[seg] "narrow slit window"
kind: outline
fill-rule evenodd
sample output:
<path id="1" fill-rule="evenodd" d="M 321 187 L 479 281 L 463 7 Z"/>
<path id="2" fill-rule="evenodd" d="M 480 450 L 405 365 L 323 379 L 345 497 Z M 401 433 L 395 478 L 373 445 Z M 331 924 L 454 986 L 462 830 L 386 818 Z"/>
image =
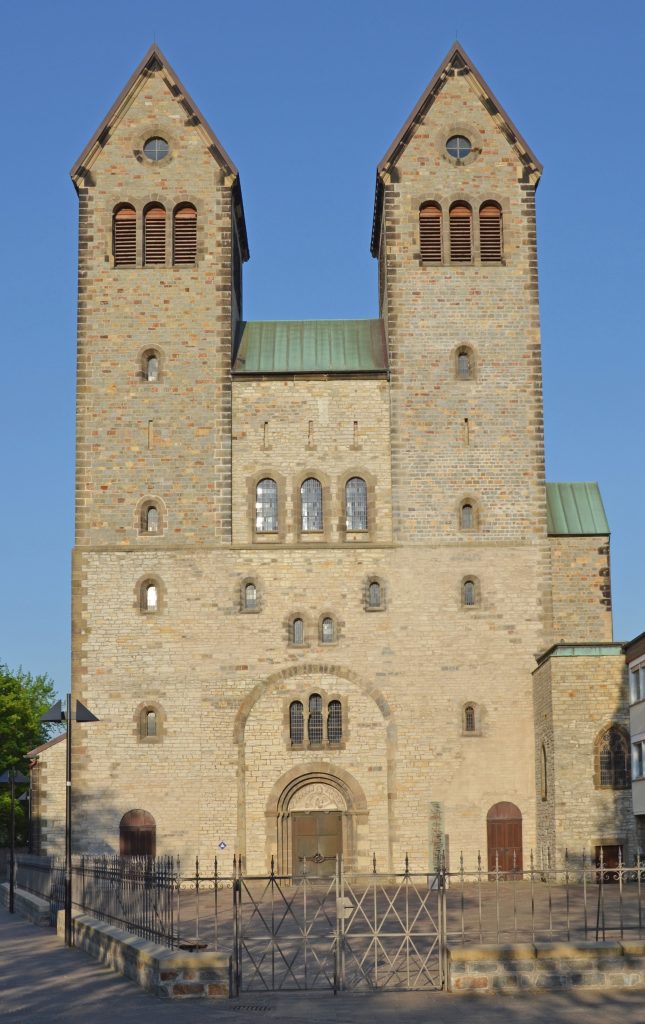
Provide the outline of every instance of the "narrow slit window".
<path id="1" fill-rule="evenodd" d="M 482 263 L 501 262 L 503 254 L 502 221 L 501 209 L 494 203 L 483 204 L 480 210 L 480 254 Z"/>
<path id="2" fill-rule="evenodd" d="M 470 207 L 463 203 L 457 203 L 450 210 L 450 256 L 452 263 L 470 263 L 472 259 L 472 219 Z"/>
<path id="3" fill-rule="evenodd" d="M 143 607 L 146 612 L 156 612 L 158 609 L 158 590 L 156 584 L 149 583 L 144 585 L 143 592 Z"/>
<path id="4" fill-rule="evenodd" d="M 461 349 L 457 355 L 457 375 L 460 380 L 466 380 L 471 379 L 473 375 L 472 364 L 472 358 L 468 349 Z"/>
<path id="5" fill-rule="evenodd" d="M 323 528 L 323 506 L 322 487 L 320 481 L 314 478 L 308 478 L 302 483 L 300 491 L 301 501 L 301 532 L 321 532 Z"/>
<path id="6" fill-rule="evenodd" d="M 159 513 L 158 508 L 154 505 L 150 505 L 145 509 L 144 524 L 145 532 L 150 533 L 157 533 L 159 530 Z"/>
<path id="7" fill-rule="evenodd" d="M 541 752 L 541 800 L 546 801 L 548 797 L 547 766 L 547 757 L 545 745 L 542 743 Z"/>
<path id="8" fill-rule="evenodd" d="M 328 616 L 323 619 L 321 625 L 321 639 L 322 643 L 333 643 L 335 639 L 335 631 L 334 622 L 331 617 Z"/>
<path id="9" fill-rule="evenodd" d="M 244 607 L 247 609 L 256 609 L 257 605 L 257 589 L 255 584 L 249 581 L 244 588 Z"/>
<path id="10" fill-rule="evenodd" d="M 342 708 L 340 700 L 331 700 L 328 705 L 327 728 L 327 738 L 329 743 L 340 743 L 342 740 Z"/>
<path id="11" fill-rule="evenodd" d="M 310 743 L 315 744 L 321 744 L 323 740 L 323 726 L 322 699 L 321 695 L 316 693 L 311 695 L 309 699 L 308 738 Z"/>
<path id="12" fill-rule="evenodd" d="M 476 590 L 474 581 L 468 580 L 463 583 L 463 602 L 465 606 L 474 606 L 476 602 Z"/>
<path id="13" fill-rule="evenodd" d="M 259 481 L 256 488 L 256 531 L 262 533 L 276 533 L 278 529 L 277 484 L 273 479 L 266 478 Z"/>
<path id="14" fill-rule="evenodd" d="M 290 705 L 289 711 L 290 731 L 290 739 L 292 744 L 302 744 L 304 741 L 304 711 L 302 701 L 293 701 Z"/>
<path id="15" fill-rule="evenodd" d="M 144 216 L 144 265 L 164 265 L 166 261 L 166 212 L 163 206 L 157 204 L 147 209 Z"/>
<path id="16" fill-rule="evenodd" d="M 159 378 L 159 357 L 153 353 L 148 355 L 144 359 L 144 373 L 145 379 L 149 382 L 156 382 Z"/>
<path id="17" fill-rule="evenodd" d="M 124 206 L 114 213 L 113 220 L 113 257 L 115 266 L 136 266 L 136 212 L 132 206 Z"/>
<path id="18" fill-rule="evenodd" d="M 382 596 L 381 591 L 381 584 L 377 581 L 373 581 L 369 583 L 368 592 L 368 604 L 370 608 L 377 608 L 381 607 Z"/>
<path id="19" fill-rule="evenodd" d="M 419 229 L 421 258 L 423 262 L 432 263 L 442 263 L 442 214 L 441 209 L 437 204 L 429 203 L 421 207 L 419 213 Z"/>
<path id="20" fill-rule="evenodd" d="M 368 531 L 368 512 L 367 487 L 364 479 L 357 477 L 351 477 L 346 484 L 346 527 L 348 531 L 353 532 Z"/>
<path id="21" fill-rule="evenodd" d="M 148 710 L 145 715 L 145 735 L 149 737 L 153 737 L 157 735 L 157 718 L 155 710 Z"/>
<path id="22" fill-rule="evenodd" d="M 293 644 L 297 646 L 302 646 L 304 643 L 304 623 L 303 619 L 298 617 L 293 620 L 292 629 Z"/>
<path id="23" fill-rule="evenodd" d="M 194 207 L 189 205 L 183 205 L 175 210 L 173 221 L 173 264 L 178 265 L 191 265 L 196 263 L 197 247 L 197 213 Z"/>
<path id="24" fill-rule="evenodd" d="M 476 725 L 475 708 L 471 703 L 464 708 L 464 732 L 476 732 Z"/>
<path id="25" fill-rule="evenodd" d="M 472 504 L 468 503 L 464 503 L 461 507 L 460 512 L 460 525 L 462 530 L 469 530 L 473 528 L 474 524 L 474 512 Z"/>

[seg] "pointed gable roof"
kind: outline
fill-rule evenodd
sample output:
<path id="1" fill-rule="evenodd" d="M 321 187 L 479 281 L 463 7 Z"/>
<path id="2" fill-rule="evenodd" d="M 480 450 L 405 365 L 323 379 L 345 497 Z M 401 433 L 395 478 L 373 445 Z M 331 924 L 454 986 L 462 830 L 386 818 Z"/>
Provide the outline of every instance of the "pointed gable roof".
<path id="1" fill-rule="evenodd" d="M 166 83 L 177 102 L 181 104 L 192 124 L 201 128 L 206 137 L 210 152 L 223 168 L 233 192 L 235 209 L 244 260 L 249 258 L 248 243 L 244 216 L 239 171 L 164 55 L 156 44 L 152 44 L 73 166 L 70 173 L 76 188 L 81 187 L 96 157 L 109 139 L 114 127 L 129 104 L 132 94 L 142 77 L 151 71 L 164 69 Z"/>
<path id="2" fill-rule="evenodd" d="M 429 84 L 378 166 L 371 249 L 372 255 L 377 256 L 381 221 L 383 181 L 396 163 L 418 125 L 423 119 L 445 81 L 448 71 L 452 68 L 468 70 L 480 89 L 482 102 L 491 116 L 518 152 L 519 157 L 526 166 L 529 173 L 537 182 L 542 172 L 542 165 L 496 97 L 461 45 L 456 41 L 446 55 Z"/>

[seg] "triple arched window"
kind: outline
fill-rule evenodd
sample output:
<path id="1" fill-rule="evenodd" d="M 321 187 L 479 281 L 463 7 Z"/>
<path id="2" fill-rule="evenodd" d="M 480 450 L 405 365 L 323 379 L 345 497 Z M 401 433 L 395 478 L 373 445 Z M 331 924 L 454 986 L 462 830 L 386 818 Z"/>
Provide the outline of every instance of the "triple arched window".
<path id="1" fill-rule="evenodd" d="M 160 202 L 152 202 L 144 208 L 142 221 L 143 239 L 141 261 L 143 266 L 167 265 L 167 215 L 165 207 Z M 138 261 L 137 250 L 137 212 L 131 204 L 121 204 L 113 211 L 112 238 L 112 250 L 115 267 L 136 266 Z M 197 259 L 197 210 L 192 204 L 183 203 L 174 208 L 172 219 L 172 265 L 195 264 Z"/>
<path id="2" fill-rule="evenodd" d="M 292 746 L 301 746 L 307 742 L 309 746 L 317 747 L 341 744 L 343 737 L 343 711 L 341 701 L 337 699 L 326 701 L 320 693 L 311 693 L 306 702 L 299 700 L 292 701 L 289 707 L 289 728 L 290 742 Z M 305 705 L 306 707 L 306 723 L 305 720 Z"/>
<path id="3" fill-rule="evenodd" d="M 447 250 L 448 262 L 454 264 L 469 264 L 473 262 L 474 249 L 473 226 L 473 211 L 469 203 L 462 201 L 453 202 L 448 211 L 448 237 Z M 422 262 L 440 264 L 446 261 L 443 239 L 444 217 L 441 206 L 433 201 L 423 203 L 419 210 L 419 243 Z M 487 200 L 479 207 L 479 257 L 481 263 L 500 263 L 503 258 L 502 212 L 499 203 Z"/>
<path id="4" fill-rule="evenodd" d="M 255 484 L 255 533 L 279 533 L 279 515 L 278 486 L 274 478 L 264 477 Z M 300 533 L 322 533 L 324 529 L 324 503 L 323 488 L 320 480 L 314 477 L 308 477 L 300 484 Z M 368 489 L 366 481 L 362 477 L 354 476 L 347 480 L 345 487 L 345 522 L 347 532 L 367 532 L 369 524 L 368 509 Z"/>

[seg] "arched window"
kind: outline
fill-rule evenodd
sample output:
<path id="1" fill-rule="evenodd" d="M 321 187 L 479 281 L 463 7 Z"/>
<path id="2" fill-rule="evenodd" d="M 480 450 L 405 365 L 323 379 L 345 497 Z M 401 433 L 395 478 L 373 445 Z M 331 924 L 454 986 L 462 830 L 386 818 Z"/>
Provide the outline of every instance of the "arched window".
<path id="1" fill-rule="evenodd" d="M 501 208 L 495 203 L 490 202 L 482 205 L 479 212 L 480 236 L 480 252 L 481 262 L 500 262 L 503 255 L 502 220 Z"/>
<path id="2" fill-rule="evenodd" d="M 320 481 L 314 478 L 308 478 L 303 481 L 300 489 L 301 507 L 301 531 L 306 532 L 319 532 L 323 530 L 323 508 L 322 487 Z"/>
<path id="3" fill-rule="evenodd" d="M 278 527 L 277 484 L 273 479 L 266 478 L 259 481 L 256 488 L 256 531 L 263 533 L 277 533 Z"/>
<path id="4" fill-rule="evenodd" d="M 454 203 L 450 210 L 450 258 L 453 263 L 470 263 L 472 259 L 472 219 L 470 207 L 464 203 Z"/>
<path id="5" fill-rule="evenodd" d="M 327 738 L 329 743 L 340 743 L 342 740 L 342 708 L 340 700 L 331 700 L 328 705 L 327 728 Z"/>
<path id="6" fill-rule="evenodd" d="M 367 488 L 365 480 L 359 477 L 352 477 L 347 481 L 345 489 L 346 503 L 346 526 L 348 532 L 368 531 L 368 515 Z"/>
<path id="7" fill-rule="evenodd" d="M 147 710 L 145 713 L 145 736 L 150 737 L 155 737 L 157 734 L 157 716 L 155 710 Z"/>
<path id="8" fill-rule="evenodd" d="M 247 582 L 244 587 L 244 609 L 255 609 L 257 606 L 257 590 L 256 585 L 252 582 Z"/>
<path id="9" fill-rule="evenodd" d="M 463 582 L 462 588 L 463 600 L 463 604 L 468 607 L 476 605 L 476 586 L 474 580 L 468 579 Z"/>
<path id="10" fill-rule="evenodd" d="M 153 351 L 145 354 L 143 358 L 143 375 L 145 380 L 149 382 L 156 382 L 159 378 L 159 358 L 157 353 Z"/>
<path id="11" fill-rule="evenodd" d="M 465 732 L 472 733 L 476 731 L 476 712 L 474 704 L 467 704 L 464 708 L 464 716 L 463 727 Z"/>
<path id="12" fill-rule="evenodd" d="M 173 261 L 174 265 L 196 264 L 197 239 L 197 213 L 194 207 L 188 203 L 175 208 L 173 222 Z"/>
<path id="13" fill-rule="evenodd" d="M 442 263 L 442 214 L 440 206 L 435 203 L 426 203 L 419 209 L 419 230 L 421 258 L 424 263 Z"/>
<path id="14" fill-rule="evenodd" d="M 136 210 L 131 206 L 126 204 L 113 213 L 113 257 L 115 266 L 136 266 Z"/>
<path id="15" fill-rule="evenodd" d="M 463 530 L 471 530 L 474 526 L 474 510 L 473 505 L 469 502 L 463 502 L 460 508 L 460 528 Z"/>
<path id="16" fill-rule="evenodd" d="M 128 811 L 120 821 L 120 856 L 139 856 L 154 857 L 156 849 L 156 825 L 155 820 L 149 812 L 139 809 Z"/>
<path id="17" fill-rule="evenodd" d="M 149 581 L 142 584 L 142 594 L 141 605 L 142 611 L 150 613 L 156 613 L 158 610 L 158 589 L 155 583 Z"/>
<path id="18" fill-rule="evenodd" d="M 457 355 L 457 377 L 461 380 L 468 380 L 473 378 L 473 364 L 471 352 L 468 348 L 464 347 L 458 350 Z"/>
<path id="19" fill-rule="evenodd" d="M 166 261 L 166 213 L 164 207 L 159 204 L 153 204 L 147 208 L 144 214 L 144 265 L 164 265 Z"/>
<path id="20" fill-rule="evenodd" d="M 293 701 L 290 705 L 289 713 L 290 731 L 290 739 L 292 744 L 302 744 L 304 741 L 304 716 L 303 705 L 301 701 Z"/>
<path id="21" fill-rule="evenodd" d="M 322 744 L 323 733 L 322 698 L 320 694 L 315 693 L 310 695 L 309 700 L 308 735 L 309 742 L 313 744 Z"/>
<path id="22" fill-rule="evenodd" d="M 546 801 L 548 797 L 547 766 L 547 757 L 545 745 L 546 744 L 542 743 L 541 750 L 541 800 Z"/>
<path id="23" fill-rule="evenodd" d="M 294 645 L 299 646 L 304 645 L 304 622 L 302 618 L 298 617 L 293 620 L 292 627 L 292 641 Z"/>
<path id="24" fill-rule="evenodd" d="M 368 590 L 368 606 L 371 608 L 380 608 L 382 603 L 382 591 L 381 584 L 377 581 L 374 580 L 369 583 Z"/>
<path id="25" fill-rule="evenodd" d="M 597 743 L 596 756 L 597 786 L 615 789 L 624 789 L 629 785 L 630 779 L 629 747 L 625 736 L 621 729 L 615 726 L 610 726 L 601 736 Z"/>
<path id="26" fill-rule="evenodd" d="M 142 527 L 142 531 L 148 533 L 159 533 L 159 509 L 153 504 L 144 506 L 143 510 Z"/>
<path id="27" fill-rule="evenodd" d="M 323 644 L 328 643 L 333 643 L 335 640 L 335 627 L 333 619 L 329 616 L 327 616 L 322 619 L 321 626 L 321 633 L 320 637 Z"/>

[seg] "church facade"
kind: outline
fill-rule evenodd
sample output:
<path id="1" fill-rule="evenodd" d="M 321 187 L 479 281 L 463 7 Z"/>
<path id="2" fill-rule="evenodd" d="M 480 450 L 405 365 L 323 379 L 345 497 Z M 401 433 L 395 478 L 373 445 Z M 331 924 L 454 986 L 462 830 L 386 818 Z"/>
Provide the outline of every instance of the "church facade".
<path id="1" fill-rule="evenodd" d="M 249 322 L 244 319 L 241 278 L 249 252 L 239 172 L 158 47 L 148 52 L 71 172 L 79 198 L 78 359 L 76 534 L 73 561 L 73 692 L 100 720 L 73 732 L 75 847 L 86 852 L 240 853 L 249 871 L 298 870 L 305 858 L 321 870 L 341 851 L 350 866 L 428 864 L 443 852 L 454 867 L 462 850 L 466 864 L 528 865 L 529 852 L 612 846 L 630 858 L 637 846 L 629 785 L 629 714 L 623 649 L 612 638 L 608 524 L 596 484 L 545 482 L 535 203 L 542 166 L 463 49 L 455 43 L 377 169 L 372 252 L 378 263 L 378 318 L 360 321 Z M 35 825 L 41 850 L 57 850 L 62 836 L 63 743 L 33 753 Z"/>

